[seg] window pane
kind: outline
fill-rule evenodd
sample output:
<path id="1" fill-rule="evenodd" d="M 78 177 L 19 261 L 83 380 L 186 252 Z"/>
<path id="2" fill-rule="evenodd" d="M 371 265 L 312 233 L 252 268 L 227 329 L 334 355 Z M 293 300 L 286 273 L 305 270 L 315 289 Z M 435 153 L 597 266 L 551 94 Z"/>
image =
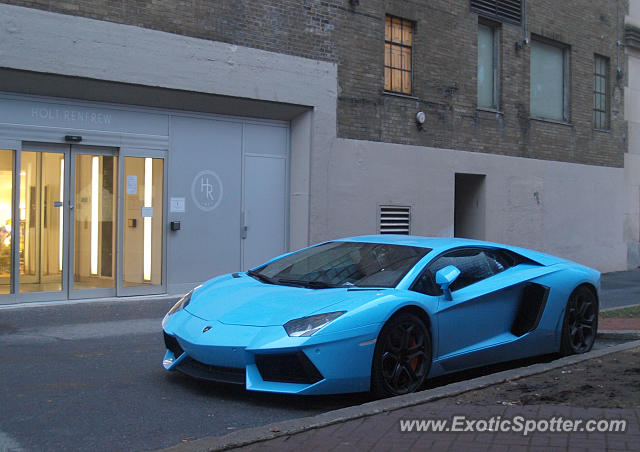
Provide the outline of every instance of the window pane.
<path id="1" fill-rule="evenodd" d="M 394 69 L 393 71 L 392 69 L 392 90 L 397 91 L 401 91 L 401 71 L 399 70 Z"/>
<path id="2" fill-rule="evenodd" d="M 117 209 L 117 166 L 115 157 L 84 154 L 78 154 L 75 160 L 75 199 L 74 230 L 74 268 L 73 289 L 115 288 L 115 213 Z"/>
<path id="3" fill-rule="evenodd" d="M 410 93 L 411 91 L 411 74 L 412 73 L 404 71 L 406 72 L 402 72 L 402 92 L 406 93 Z"/>
<path id="4" fill-rule="evenodd" d="M 413 24 L 409 21 L 388 16 L 385 19 L 385 86 L 385 90 L 407 93 L 411 94 L 412 49 L 411 45 L 413 37 Z M 404 72 L 409 72 L 405 76 Z"/>
<path id="5" fill-rule="evenodd" d="M 594 55 L 594 128 L 604 129 L 608 128 L 608 107 L 607 103 L 608 77 L 608 58 L 597 55 Z"/>
<path id="6" fill-rule="evenodd" d="M 402 48 L 397 46 L 393 46 L 392 49 L 392 66 L 394 69 L 397 68 L 402 68 Z"/>
<path id="7" fill-rule="evenodd" d="M 124 169 L 126 180 L 133 180 L 137 184 L 136 193 L 125 195 L 124 208 L 126 219 L 123 235 L 123 286 L 127 287 L 136 286 L 162 285 L 162 256 L 163 194 L 164 160 L 155 158 L 124 157 Z"/>
<path id="8" fill-rule="evenodd" d="M 411 22 L 408 21 L 404 21 L 403 34 L 402 44 L 403 44 L 407 46 L 411 46 L 412 44 L 412 26 Z"/>
<path id="9" fill-rule="evenodd" d="M 402 41 L 402 24 L 400 20 L 398 19 L 392 19 L 392 41 L 394 42 L 401 43 Z"/>
<path id="10" fill-rule="evenodd" d="M 480 23 L 478 26 L 478 54 L 477 77 L 478 107 L 491 108 L 495 108 L 494 95 L 494 34 L 493 29 Z"/>
<path id="11" fill-rule="evenodd" d="M 531 42 L 531 68 L 530 91 L 531 114 L 534 116 L 558 120 L 564 120 L 564 52 L 562 48 L 534 41 Z"/>
<path id="12" fill-rule="evenodd" d="M 390 41 L 391 39 L 391 19 L 388 15 L 385 19 L 385 39 L 386 41 Z"/>
<path id="13" fill-rule="evenodd" d="M 24 151 L 21 154 L 20 189 L 20 247 L 19 292 L 45 292 L 62 290 L 63 258 L 63 234 L 64 212 L 61 206 L 64 192 L 64 154 L 60 153 Z"/>
<path id="14" fill-rule="evenodd" d="M 0 294 L 9 294 L 11 290 L 10 281 L 12 258 L 12 247 L 11 236 L 13 205 L 13 165 L 14 151 L 2 149 L 0 152 Z"/>
<path id="15" fill-rule="evenodd" d="M 402 63 L 401 68 L 405 70 L 411 70 L 411 49 L 407 48 L 401 48 L 402 56 Z"/>

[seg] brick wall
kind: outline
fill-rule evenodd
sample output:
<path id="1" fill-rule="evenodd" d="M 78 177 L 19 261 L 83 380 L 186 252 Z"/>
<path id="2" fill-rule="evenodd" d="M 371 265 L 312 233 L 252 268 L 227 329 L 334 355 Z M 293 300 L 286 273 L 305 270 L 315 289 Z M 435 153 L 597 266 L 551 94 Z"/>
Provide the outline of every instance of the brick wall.
<path id="1" fill-rule="evenodd" d="M 542 159 L 621 167 L 626 146 L 626 125 L 623 119 L 622 88 L 627 79 L 616 82 L 617 44 L 628 2 L 576 0 L 559 2 L 551 0 L 531 0 L 527 2 L 529 33 L 570 45 L 570 108 L 568 125 L 530 119 L 529 108 L 530 45 L 517 50 L 515 43 L 524 41 L 522 26 L 506 23 L 500 24 L 500 45 L 501 73 L 499 114 L 476 109 L 477 31 L 478 15 L 470 11 L 468 0 L 434 0 L 418 2 L 423 6 L 401 0 L 361 1 L 356 10 L 367 15 L 352 16 L 351 25 L 336 31 L 337 41 L 342 43 L 339 53 L 339 77 L 338 134 L 343 137 L 449 148 Z M 386 13 L 415 21 L 413 96 L 406 97 L 383 93 L 383 64 L 384 17 Z M 594 52 L 610 58 L 611 131 L 593 131 L 592 121 Z M 421 131 L 415 124 L 415 113 L 421 110 L 426 113 L 427 119 Z M 358 41 L 348 39 L 350 27 L 364 37 Z M 625 71 L 623 59 L 620 64 Z"/>
<path id="2" fill-rule="evenodd" d="M 264 1 L 244 0 L 0 0 L 4 3 L 137 26 L 184 35 L 327 61 L 336 60 L 335 47 L 332 37 L 333 30 L 343 10 L 337 7 L 342 1 L 329 2 L 314 0 L 268 0 Z"/>
<path id="3" fill-rule="evenodd" d="M 530 33 L 568 45 L 570 49 L 570 122 L 565 124 L 529 119 L 529 45 L 517 51 L 515 43 L 523 41 L 522 26 L 503 23 L 500 27 L 501 84 L 499 113 L 476 109 L 477 24 L 478 15 L 470 11 L 469 0 L 362 0 L 355 6 L 347 0 L 118 0 L 12 0 L 7 3 L 128 24 L 310 58 L 337 62 L 339 75 L 337 128 L 339 137 L 410 144 L 597 165 L 621 167 L 626 146 L 626 124 L 623 119 L 622 87 L 627 77 L 618 82 L 615 74 L 618 50 L 615 42 L 622 37 L 623 18 L 628 9 L 628 0 L 565 0 L 527 0 L 527 21 Z M 384 93 L 383 51 L 385 13 L 415 21 L 413 94 L 409 97 Z M 593 53 L 610 57 L 611 131 L 592 130 Z M 420 110 L 426 113 L 426 123 L 420 130 L 415 123 L 415 113 Z"/>

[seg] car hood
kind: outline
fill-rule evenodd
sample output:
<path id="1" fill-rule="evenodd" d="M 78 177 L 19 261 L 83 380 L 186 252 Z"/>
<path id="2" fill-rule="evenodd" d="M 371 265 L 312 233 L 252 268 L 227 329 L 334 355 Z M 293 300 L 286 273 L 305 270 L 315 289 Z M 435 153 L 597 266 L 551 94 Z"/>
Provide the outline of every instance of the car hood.
<path id="1" fill-rule="evenodd" d="M 346 288 L 312 289 L 262 283 L 249 276 L 243 275 L 239 277 L 225 276 L 208 281 L 194 291 L 190 302 L 185 310 L 193 315 L 208 321 L 218 321 L 225 324 L 255 326 L 273 326 L 282 325 L 291 320 L 318 313 L 340 310 L 338 306 L 330 308 L 348 299 L 350 304 L 361 298 L 363 303 L 376 297 L 376 290 L 350 290 Z"/>

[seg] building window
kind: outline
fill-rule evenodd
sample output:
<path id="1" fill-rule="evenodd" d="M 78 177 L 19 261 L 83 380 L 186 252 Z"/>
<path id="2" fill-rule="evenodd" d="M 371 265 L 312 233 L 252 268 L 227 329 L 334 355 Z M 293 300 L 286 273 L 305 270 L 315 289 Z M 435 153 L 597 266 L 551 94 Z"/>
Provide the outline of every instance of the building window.
<path id="1" fill-rule="evenodd" d="M 569 51 L 567 46 L 532 40 L 530 56 L 530 109 L 532 117 L 563 121 L 569 121 L 568 112 L 569 97 L 568 80 L 568 61 Z"/>
<path id="2" fill-rule="evenodd" d="M 609 59 L 599 55 L 594 55 L 594 103 L 593 114 L 594 128 L 599 129 L 609 129 L 609 106 L 607 93 L 608 89 Z"/>
<path id="3" fill-rule="evenodd" d="M 385 90 L 395 92 L 406 94 L 412 94 L 412 54 L 413 32 L 413 23 L 407 20 L 387 15 L 385 21 Z"/>
<path id="4" fill-rule="evenodd" d="M 499 32 L 497 27 L 479 23 L 478 26 L 478 53 L 477 76 L 477 104 L 479 108 L 495 109 L 499 108 L 498 96 L 499 80 L 498 40 Z"/>
<path id="5" fill-rule="evenodd" d="M 470 6 L 471 10 L 478 13 L 491 18 L 516 24 L 520 24 L 522 19 L 522 4 L 521 0 L 470 0 Z"/>

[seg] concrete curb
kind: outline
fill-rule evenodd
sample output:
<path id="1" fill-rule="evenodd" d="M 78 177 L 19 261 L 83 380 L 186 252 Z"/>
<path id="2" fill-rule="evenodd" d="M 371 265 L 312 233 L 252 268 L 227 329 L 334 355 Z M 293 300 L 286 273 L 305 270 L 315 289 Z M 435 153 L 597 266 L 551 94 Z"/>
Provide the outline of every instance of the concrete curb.
<path id="1" fill-rule="evenodd" d="M 158 295 L 147 295 L 123 297 L 92 298 L 88 299 L 74 299 L 50 301 L 23 302 L 19 303 L 0 305 L 0 311 L 7 310 L 15 310 L 41 308 L 47 308 L 72 305 L 81 304 L 104 304 L 115 303 L 125 301 L 131 303 L 149 301 L 155 301 L 159 302 L 175 300 L 176 302 L 182 295 L 174 295 L 160 294 Z"/>
<path id="2" fill-rule="evenodd" d="M 600 309 L 599 312 L 600 313 L 611 311 L 620 310 L 628 308 L 631 308 L 640 306 L 640 303 L 635 304 L 622 306 L 612 307 L 610 308 Z"/>
<path id="3" fill-rule="evenodd" d="M 197 452 L 226 450 L 301 432 L 334 424 L 426 403 L 508 381 L 546 372 L 550 370 L 618 352 L 640 347 L 640 339 L 583 354 L 564 357 L 548 363 L 540 363 L 525 367 L 504 371 L 411 394 L 365 403 L 361 405 L 344 408 L 309 417 L 290 420 L 238 431 L 223 436 L 202 438 L 194 441 L 177 445 L 163 450 L 167 452 Z"/>
<path id="4" fill-rule="evenodd" d="M 636 330 L 602 330 L 597 332 L 597 339 L 612 340 L 623 340 L 634 341 L 640 339 L 640 331 Z"/>

